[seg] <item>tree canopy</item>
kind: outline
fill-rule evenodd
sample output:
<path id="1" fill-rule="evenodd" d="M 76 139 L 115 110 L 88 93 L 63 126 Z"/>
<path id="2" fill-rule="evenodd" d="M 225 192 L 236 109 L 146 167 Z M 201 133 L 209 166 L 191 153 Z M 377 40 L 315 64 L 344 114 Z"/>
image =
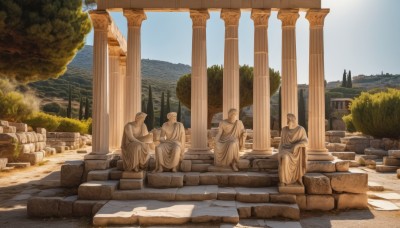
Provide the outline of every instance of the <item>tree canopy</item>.
<path id="1" fill-rule="evenodd" d="M 82 11 L 82 0 L 34 0 L 2 0 L 0 3 L 0 75 L 23 83 L 58 77 L 66 71 L 66 66 L 73 58 L 79 49 L 83 48 L 85 36 L 89 33 L 91 27 L 91 23 L 87 13 Z"/>
<path id="2" fill-rule="evenodd" d="M 208 86 L 208 127 L 210 127 L 212 118 L 215 114 L 222 111 L 223 103 L 223 70 L 222 66 L 216 65 L 207 68 Z M 252 105 L 253 103 L 253 67 L 245 65 L 240 67 L 239 71 L 240 83 L 240 108 Z M 178 81 L 176 89 L 176 94 L 181 103 L 185 106 L 190 109 L 191 107 L 191 74 L 188 74 L 181 77 Z M 279 72 L 272 69 L 270 69 L 270 93 L 271 95 L 275 94 L 279 87 L 281 79 Z"/>

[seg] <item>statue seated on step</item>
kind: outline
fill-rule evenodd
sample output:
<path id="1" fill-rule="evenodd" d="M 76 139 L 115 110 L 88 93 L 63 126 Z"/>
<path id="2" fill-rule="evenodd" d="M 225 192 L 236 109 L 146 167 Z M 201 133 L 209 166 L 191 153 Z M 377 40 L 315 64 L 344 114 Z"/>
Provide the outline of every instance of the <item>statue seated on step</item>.
<path id="1" fill-rule="evenodd" d="M 164 123 L 161 129 L 160 138 L 160 144 L 156 148 L 155 153 L 156 163 L 156 167 L 155 172 L 162 172 L 166 169 L 170 169 L 174 172 L 177 172 L 180 162 L 183 158 L 183 155 L 185 147 L 185 130 L 183 124 L 177 121 L 177 112 L 171 112 L 167 114 L 168 122 Z"/>
<path id="2" fill-rule="evenodd" d="M 237 119 L 238 113 L 237 109 L 231 109 L 228 114 L 228 118 L 220 122 L 218 132 L 215 138 L 214 160 L 215 166 L 222 167 L 231 167 L 234 171 L 238 171 L 239 152 L 244 149 L 245 142 L 247 135 L 242 121 Z"/>
<path id="3" fill-rule="evenodd" d="M 124 128 L 124 132 L 121 145 L 122 153 L 123 167 L 125 171 L 133 171 L 137 172 L 146 168 L 150 156 L 149 154 L 150 148 L 153 142 L 153 137 L 152 133 L 148 133 L 148 129 L 144 123 L 147 114 L 142 112 L 136 113 L 135 121 L 127 123 Z"/>
<path id="4" fill-rule="evenodd" d="M 306 148 L 308 141 L 305 129 L 301 126 L 298 125 L 295 114 L 287 114 L 287 122 L 288 126 L 282 128 L 281 139 L 278 156 L 279 164 L 279 177 L 281 186 L 294 185 L 303 185 L 302 178 L 306 171 L 307 159 Z"/>

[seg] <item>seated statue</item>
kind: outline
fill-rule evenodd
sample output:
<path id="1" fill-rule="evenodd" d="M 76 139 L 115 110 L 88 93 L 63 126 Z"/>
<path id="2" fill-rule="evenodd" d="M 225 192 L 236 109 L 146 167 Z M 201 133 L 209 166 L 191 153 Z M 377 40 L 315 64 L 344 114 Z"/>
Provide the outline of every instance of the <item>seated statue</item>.
<path id="1" fill-rule="evenodd" d="M 127 123 L 124 128 L 124 132 L 121 145 L 122 153 L 123 167 L 125 171 L 133 171 L 137 172 L 146 168 L 147 163 L 150 157 L 149 152 L 150 147 L 153 141 L 153 137 L 152 133 L 149 134 L 146 126 L 144 123 L 147 114 L 140 112 L 136 114 L 135 121 Z"/>
<path id="2" fill-rule="evenodd" d="M 180 161 L 182 160 L 185 147 L 185 130 L 183 124 L 177 121 L 177 112 L 171 112 L 167 114 L 168 122 L 164 123 L 161 129 L 160 138 L 160 144 L 156 148 L 155 152 L 156 162 L 156 168 L 153 172 L 162 172 L 166 169 L 171 169 L 173 173 L 176 172 L 178 168 Z"/>
<path id="3" fill-rule="evenodd" d="M 244 146 L 247 135 L 244 128 L 243 122 L 237 119 L 238 111 L 235 109 L 231 109 L 228 114 L 228 118 L 220 122 L 218 132 L 215 138 L 214 160 L 215 166 L 224 167 L 231 167 L 234 171 L 238 171 L 239 151 L 244 149 Z"/>
<path id="4" fill-rule="evenodd" d="M 279 178 L 282 185 L 298 184 L 303 185 L 302 178 L 306 171 L 307 159 L 306 148 L 308 141 L 305 129 L 297 124 L 296 116 L 292 114 L 287 114 L 287 122 L 288 126 L 284 127 L 281 134 L 281 141 L 279 147 L 278 159 L 279 161 Z"/>

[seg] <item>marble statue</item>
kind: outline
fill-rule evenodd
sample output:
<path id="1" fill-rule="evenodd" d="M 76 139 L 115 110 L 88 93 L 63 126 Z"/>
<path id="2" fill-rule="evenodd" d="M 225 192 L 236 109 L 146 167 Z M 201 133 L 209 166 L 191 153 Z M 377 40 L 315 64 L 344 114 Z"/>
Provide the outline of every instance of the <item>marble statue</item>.
<path id="1" fill-rule="evenodd" d="M 155 172 L 162 172 L 166 169 L 171 169 L 173 173 L 176 172 L 178 168 L 180 162 L 183 158 L 183 155 L 185 147 L 185 130 L 183 124 L 177 121 L 177 112 L 171 112 L 167 114 L 168 122 L 164 123 L 161 129 L 160 140 L 160 144 L 156 148 L 155 152 L 156 162 L 156 167 Z"/>
<path id="2" fill-rule="evenodd" d="M 140 112 L 136 114 L 135 121 L 127 123 L 124 128 L 124 131 L 121 145 L 122 153 L 123 167 L 125 171 L 133 171 L 137 172 L 146 168 L 147 163 L 150 157 L 149 152 L 151 145 L 153 141 L 153 137 L 152 133 L 149 133 L 144 121 L 147 115 L 146 113 Z"/>
<path id="3" fill-rule="evenodd" d="M 287 185 L 296 184 L 303 185 L 302 178 L 306 171 L 307 159 L 306 148 L 308 141 L 305 129 L 301 126 L 298 125 L 295 115 L 288 113 L 287 116 L 287 122 L 288 126 L 282 128 L 281 139 L 278 156 L 279 164 L 279 177 L 281 185 Z"/>
<path id="4" fill-rule="evenodd" d="M 242 121 L 237 119 L 238 113 L 237 109 L 231 109 L 228 114 L 228 118 L 220 122 L 218 132 L 215 138 L 214 160 L 215 166 L 224 167 L 231 167 L 234 171 L 238 171 L 239 154 L 240 150 L 243 150 L 245 142 L 247 135 Z"/>

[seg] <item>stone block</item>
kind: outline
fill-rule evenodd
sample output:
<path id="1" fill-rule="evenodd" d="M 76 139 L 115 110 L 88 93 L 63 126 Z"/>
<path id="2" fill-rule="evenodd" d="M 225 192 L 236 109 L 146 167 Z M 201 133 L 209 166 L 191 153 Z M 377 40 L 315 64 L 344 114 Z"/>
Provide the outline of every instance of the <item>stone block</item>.
<path id="1" fill-rule="evenodd" d="M 20 144 L 24 144 L 28 143 L 28 141 L 27 137 L 25 133 L 20 133 L 22 132 L 18 133 L 15 134 L 18 139 L 18 141 Z"/>
<path id="2" fill-rule="evenodd" d="M 180 168 L 181 166 L 181 171 L 184 172 L 190 172 L 192 168 L 192 161 L 190 160 L 182 160 L 181 164 Z"/>
<path id="3" fill-rule="evenodd" d="M 297 203 L 296 199 L 296 195 L 292 194 L 271 194 L 270 197 L 270 202 L 273 203 L 280 203 L 295 204 Z"/>
<path id="4" fill-rule="evenodd" d="M 8 162 L 8 159 L 6 158 L 0 158 L 0 170 L 4 169 L 6 166 Z"/>
<path id="5" fill-rule="evenodd" d="M 384 156 L 388 156 L 388 151 L 380 149 L 371 148 L 367 148 L 364 150 L 364 154 L 367 155 L 375 155 L 379 158 L 383 158 Z"/>
<path id="6" fill-rule="evenodd" d="M 254 159 L 252 163 L 252 168 L 263 169 L 277 169 L 279 164 L 278 165 L 278 160 L 272 159 Z"/>
<path id="7" fill-rule="evenodd" d="M 335 164 L 336 172 L 345 172 L 349 171 L 350 163 L 349 161 L 336 161 Z"/>
<path id="8" fill-rule="evenodd" d="M 3 126 L 0 126 L 0 134 L 4 133 Z"/>
<path id="9" fill-rule="evenodd" d="M 0 134 L 0 145 L 5 145 L 19 142 L 18 138 L 15 133 L 2 133 L 4 134 Z"/>
<path id="10" fill-rule="evenodd" d="M 306 210 L 307 208 L 307 199 L 306 195 L 302 194 L 298 195 L 296 195 L 296 200 L 297 204 L 301 210 Z"/>
<path id="11" fill-rule="evenodd" d="M 368 182 L 368 187 L 369 191 L 384 191 L 384 186 L 381 184 L 380 184 L 373 182 Z"/>
<path id="12" fill-rule="evenodd" d="M 184 185 L 187 186 L 196 186 L 200 184 L 200 173 L 186 173 L 184 177 Z"/>
<path id="13" fill-rule="evenodd" d="M 329 173 L 336 172 L 336 167 L 334 162 L 330 161 L 308 161 L 307 164 L 307 173 Z"/>
<path id="14" fill-rule="evenodd" d="M 334 196 L 336 201 L 337 208 L 338 210 L 349 209 L 367 209 L 368 207 L 368 198 L 367 194 L 352 194 L 347 193 L 343 194 L 337 194 Z"/>
<path id="15" fill-rule="evenodd" d="M 360 155 L 358 158 L 358 162 L 359 164 L 364 166 L 367 165 L 368 161 L 379 159 L 379 157 L 375 155 Z"/>
<path id="16" fill-rule="evenodd" d="M 381 139 L 371 139 L 370 142 L 370 147 L 373 148 L 379 149 L 383 148 L 383 144 Z"/>
<path id="17" fill-rule="evenodd" d="M 64 199 L 61 197 L 32 197 L 28 199 L 27 206 L 27 212 L 29 217 L 38 217 L 42 218 L 49 217 L 58 217 L 59 215 L 59 208 L 60 202 Z"/>
<path id="18" fill-rule="evenodd" d="M 396 158 L 400 158 L 400 150 L 389 150 L 388 153 L 389 156 Z"/>
<path id="19" fill-rule="evenodd" d="M 220 200 L 230 201 L 234 201 L 236 197 L 236 192 L 235 188 L 218 188 L 218 192 L 217 199 Z"/>
<path id="20" fill-rule="evenodd" d="M 308 173 L 303 176 L 303 181 L 305 188 L 307 194 L 323 195 L 328 194 L 332 194 L 331 184 L 330 183 L 330 179 L 326 176 L 319 173 Z"/>
<path id="21" fill-rule="evenodd" d="M 349 166 L 352 167 L 359 167 L 360 165 L 358 161 L 350 161 Z"/>
<path id="22" fill-rule="evenodd" d="M 16 128 L 16 132 L 27 132 L 28 130 L 28 125 L 24 123 L 19 123 L 9 122 L 9 126 L 12 126 Z"/>
<path id="23" fill-rule="evenodd" d="M 364 193 L 368 191 L 368 175 L 367 173 L 357 172 L 339 172 L 335 173 L 326 173 L 325 175 L 329 177 L 331 181 L 331 185 L 332 189 L 336 192 L 358 193 Z"/>
<path id="24" fill-rule="evenodd" d="M 85 160 L 85 171 L 98 170 L 104 170 L 109 168 L 109 160 Z"/>
<path id="25" fill-rule="evenodd" d="M 9 122 L 4 120 L 0 120 L 0 126 L 9 126 Z"/>
<path id="26" fill-rule="evenodd" d="M 84 169 L 84 165 L 83 161 L 67 161 L 66 164 L 65 164 L 61 166 L 60 181 L 61 186 L 66 187 L 76 187 L 80 185 L 83 177 Z"/>
<path id="27" fill-rule="evenodd" d="M 119 170 L 113 169 L 110 171 L 110 179 L 113 180 L 118 180 L 122 178 L 122 172 L 124 172 Z"/>
<path id="28" fill-rule="evenodd" d="M 122 174 L 122 179 L 144 179 L 145 177 L 145 172 L 141 171 L 137 172 L 129 171 L 123 171 Z"/>
<path id="29" fill-rule="evenodd" d="M 332 152 L 331 154 L 336 157 L 342 160 L 355 160 L 355 155 L 357 155 L 353 152 Z"/>
<path id="30" fill-rule="evenodd" d="M 54 148 L 55 148 L 57 153 L 64 153 L 66 149 L 65 150 L 65 146 L 54 146 Z"/>
<path id="31" fill-rule="evenodd" d="M 74 203 L 77 199 L 78 198 L 77 195 L 73 195 L 75 196 L 70 196 L 63 199 L 59 202 L 59 217 L 72 217 L 73 215 L 73 207 Z"/>
<path id="32" fill-rule="evenodd" d="M 142 189 L 143 187 L 143 179 L 120 179 L 119 184 L 119 189 L 124 190 L 131 190 Z"/>
<path id="33" fill-rule="evenodd" d="M 46 135 L 47 134 L 47 130 L 45 128 L 41 128 L 39 127 L 37 128 L 36 129 L 36 133 L 42 134 Z"/>
<path id="34" fill-rule="evenodd" d="M 78 196 L 80 200 L 108 200 L 112 198 L 112 196 L 113 192 L 117 189 L 118 181 L 90 181 L 92 182 L 87 182 L 80 185 L 78 189 Z"/>
<path id="35" fill-rule="evenodd" d="M 269 197 L 271 193 L 278 194 L 278 192 L 276 188 L 253 188 L 237 187 L 235 188 L 236 192 L 236 201 L 247 203 L 265 203 L 269 202 Z"/>
<path id="36" fill-rule="evenodd" d="M 331 195 L 307 195 L 307 210 L 313 210 L 328 211 L 334 209 L 335 207 L 334 197 Z"/>
<path id="37" fill-rule="evenodd" d="M 35 165 L 43 161 L 44 157 L 44 152 L 34 152 L 32 153 L 24 153 L 20 155 L 20 160 L 24 162 L 28 162 L 32 165 Z"/>
<path id="38" fill-rule="evenodd" d="M 384 138 L 382 139 L 383 147 L 385 150 L 389 150 L 398 149 L 397 145 L 398 143 L 398 141 L 394 139 L 386 138 Z"/>
<path id="39" fill-rule="evenodd" d="M 93 200 L 76 200 L 73 205 L 73 216 L 76 217 L 91 217 L 92 215 L 92 211 L 95 204 L 96 206 L 97 201 Z"/>
<path id="40" fill-rule="evenodd" d="M 383 158 L 383 165 L 390 166 L 396 166 L 400 167 L 400 159 L 395 157 L 390 156 L 386 156 L 384 157 Z"/>
<path id="41" fill-rule="evenodd" d="M 279 217 L 284 218 L 295 220 L 299 220 L 300 218 L 300 211 L 298 207 L 298 205 L 294 204 L 289 205 L 285 204 L 268 204 L 270 203 L 266 204 L 254 205 L 252 208 L 252 216 L 261 219 L 266 219 Z"/>
<path id="42" fill-rule="evenodd" d="M 288 185 L 279 184 L 278 189 L 279 189 L 279 193 L 284 194 L 303 194 L 305 193 L 305 189 L 304 186 L 298 184 L 294 184 Z"/>
<path id="43" fill-rule="evenodd" d="M 238 166 L 238 168 L 242 170 L 242 169 L 246 169 L 250 168 L 250 161 L 246 159 L 239 159 Z"/>
<path id="44" fill-rule="evenodd" d="M 29 162 L 14 162 L 10 163 L 10 162 L 5 166 L 9 167 L 20 168 L 27 168 L 31 166 Z"/>
<path id="45" fill-rule="evenodd" d="M 208 164 L 192 164 L 191 167 L 191 171 L 194 172 L 207 172 L 209 167 L 212 165 Z"/>
<path id="46" fill-rule="evenodd" d="M 148 184 L 150 187 L 159 188 L 167 188 L 182 187 L 183 185 L 183 180 L 184 174 L 180 173 L 170 173 L 165 172 L 161 173 L 152 173 L 147 175 L 148 180 Z"/>
<path id="47" fill-rule="evenodd" d="M 243 173 L 235 173 L 237 172 L 228 174 L 228 186 L 235 187 L 267 187 L 272 185 L 272 181 L 270 175 L 262 173 L 255 173 L 251 172 Z M 226 176 L 227 175 L 218 175 L 218 185 L 221 186 L 225 186 Z"/>
<path id="48" fill-rule="evenodd" d="M 92 216 L 93 216 L 98 213 L 98 211 L 109 201 L 97 201 L 97 202 L 92 208 Z"/>
<path id="49" fill-rule="evenodd" d="M 399 167 L 395 166 L 380 165 L 376 165 L 375 170 L 376 168 L 376 172 L 385 173 L 395 173 Z"/>
<path id="50" fill-rule="evenodd" d="M 17 131 L 16 132 L 16 127 L 12 126 L 3 126 L 3 133 L 16 133 Z"/>
<path id="51" fill-rule="evenodd" d="M 218 180 L 217 176 L 213 173 L 200 173 L 199 177 L 200 181 L 200 185 L 218 185 Z"/>
<path id="52" fill-rule="evenodd" d="M 87 181 L 107 181 L 109 179 L 110 175 L 110 171 L 109 169 L 107 170 L 93 170 L 88 173 L 87 177 Z"/>

